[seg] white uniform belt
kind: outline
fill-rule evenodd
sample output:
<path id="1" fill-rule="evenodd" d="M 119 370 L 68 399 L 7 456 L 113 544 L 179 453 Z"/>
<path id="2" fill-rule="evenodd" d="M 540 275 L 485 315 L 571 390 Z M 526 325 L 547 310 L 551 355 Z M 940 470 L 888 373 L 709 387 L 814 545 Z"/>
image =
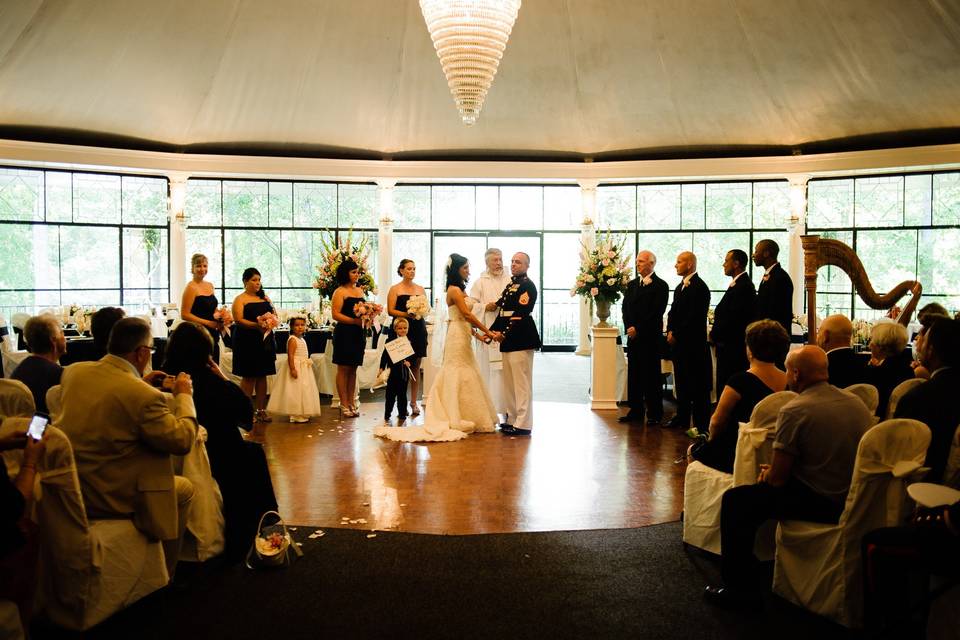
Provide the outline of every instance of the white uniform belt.
<path id="1" fill-rule="evenodd" d="M 499 314 L 501 318 L 502 317 L 509 317 L 513 316 L 514 312 L 515 311 L 509 310 L 500 310 Z"/>

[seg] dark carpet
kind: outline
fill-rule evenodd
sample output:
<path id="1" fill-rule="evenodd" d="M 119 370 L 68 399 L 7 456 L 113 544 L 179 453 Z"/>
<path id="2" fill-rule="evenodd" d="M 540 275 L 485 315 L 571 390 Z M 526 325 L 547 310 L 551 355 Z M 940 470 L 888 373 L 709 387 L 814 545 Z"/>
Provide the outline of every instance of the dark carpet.
<path id="1" fill-rule="evenodd" d="M 763 608 L 751 613 L 722 611 L 702 601 L 703 586 L 718 579 L 718 559 L 683 548 L 679 522 L 636 529 L 459 536 L 442 536 L 381 532 L 369 539 L 369 531 L 327 529 L 324 537 L 308 539 L 314 528 L 301 526 L 293 534 L 306 554 L 288 568 L 252 570 L 214 560 L 202 565 L 181 565 L 175 584 L 146 598 L 82 636 L 86 638 L 466 638 L 764 638 L 818 640 L 853 637 L 842 628 L 767 594 Z M 81 637 L 34 625 L 35 638 L 68 638 Z"/>

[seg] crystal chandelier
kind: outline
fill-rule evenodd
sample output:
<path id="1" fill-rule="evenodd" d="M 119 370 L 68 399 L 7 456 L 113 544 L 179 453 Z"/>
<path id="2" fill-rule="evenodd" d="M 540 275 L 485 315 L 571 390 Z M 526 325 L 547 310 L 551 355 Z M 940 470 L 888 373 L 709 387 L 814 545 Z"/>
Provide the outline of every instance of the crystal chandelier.
<path id="1" fill-rule="evenodd" d="M 475 124 L 496 73 L 521 4 L 521 0 L 420 0 L 420 7 L 458 109 L 465 125 Z"/>

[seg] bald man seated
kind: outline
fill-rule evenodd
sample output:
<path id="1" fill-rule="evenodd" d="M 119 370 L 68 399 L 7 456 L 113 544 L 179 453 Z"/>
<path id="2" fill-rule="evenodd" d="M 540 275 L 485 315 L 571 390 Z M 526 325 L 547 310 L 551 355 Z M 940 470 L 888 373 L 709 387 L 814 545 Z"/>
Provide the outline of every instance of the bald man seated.
<path id="1" fill-rule="evenodd" d="M 753 550 L 757 529 L 769 519 L 837 522 L 843 510 L 861 437 L 873 424 L 873 416 L 857 397 L 828 383 L 828 361 L 826 353 L 818 346 L 808 345 L 789 354 L 786 361 L 788 387 L 800 394 L 782 408 L 778 417 L 772 465 L 763 465 L 758 484 L 736 487 L 723 494 L 721 509 L 721 568 L 724 585 L 707 586 L 705 595 L 711 602 L 724 606 L 753 606 L 759 603 L 757 590 L 758 566 Z"/>
<path id="2" fill-rule="evenodd" d="M 817 344 L 826 352 L 829 365 L 829 383 L 837 387 L 844 388 L 854 384 L 867 382 L 868 374 L 867 368 L 869 360 L 869 354 L 857 354 L 852 348 L 853 326 L 851 321 L 846 317 L 840 314 L 827 316 L 821 323 L 817 335 Z"/>

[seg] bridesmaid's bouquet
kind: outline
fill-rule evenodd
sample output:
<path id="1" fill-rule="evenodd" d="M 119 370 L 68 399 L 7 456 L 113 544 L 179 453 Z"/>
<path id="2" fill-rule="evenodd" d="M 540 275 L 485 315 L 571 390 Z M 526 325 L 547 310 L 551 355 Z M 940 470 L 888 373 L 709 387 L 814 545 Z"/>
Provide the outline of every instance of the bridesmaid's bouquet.
<path id="1" fill-rule="evenodd" d="M 409 298 L 406 307 L 406 311 L 412 315 L 415 319 L 420 320 L 424 318 L 430 311 L 430 307 L 426 298 L 424 295 L 414 295 Z"/>
<path id="2" fill-rule="evenodd" d="M 230 326 L 234 321 L 231 313 L 226 306 L 222 306 L 215 311 L 213 315 L 214 320 L 221 324 L 225 328 Z"/>
<path id="3" fill-rule="evenodd" d="M 263 339 L 265 340 L 268 335 L 270 335 L 271 331 L 279 326 L 280 322 L 279 317 L 275 314 L 271 312 L 268 312 L 257 317 L 257 322 L 263 331 Z"/>
<path id="4" fill-rule="evenodd" d="M 354 315 L 360 320 L 365 333 L 369 333 L 369 330 L 374 326 L 379 332 L 379 317 L 383 312 L 383 307 L 373 302 L 363 301 L 354 304 Z"/>

